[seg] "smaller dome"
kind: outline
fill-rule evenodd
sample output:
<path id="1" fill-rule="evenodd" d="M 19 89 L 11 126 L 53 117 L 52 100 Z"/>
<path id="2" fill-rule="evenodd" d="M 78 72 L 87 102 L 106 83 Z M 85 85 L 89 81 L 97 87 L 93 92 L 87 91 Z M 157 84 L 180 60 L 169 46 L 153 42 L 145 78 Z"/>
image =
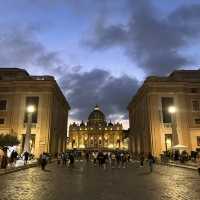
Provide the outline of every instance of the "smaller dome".
<path id="1" fill-rule="evenodd" d="M 113 126 L 113 124 L 110 119 L 110 123 L 109 121 L 108 126 Z"/>
<path id="2" fill-rule="evenodd" d="M 85 125 L 83 121 L 83 119 L 80 125 L 81 126 L 85 126 Z"/>

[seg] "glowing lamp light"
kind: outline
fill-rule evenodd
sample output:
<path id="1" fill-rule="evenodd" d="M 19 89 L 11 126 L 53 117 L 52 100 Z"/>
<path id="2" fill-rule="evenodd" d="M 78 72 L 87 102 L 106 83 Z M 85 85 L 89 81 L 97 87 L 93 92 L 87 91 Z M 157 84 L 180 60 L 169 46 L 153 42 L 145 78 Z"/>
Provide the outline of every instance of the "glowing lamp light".
<path id="1" fill-rule="evenodd" d="M 169 139 L 167 139 L 166 142 L 167 145 L 171 145 L 171 140 Z"/>
<path id="2" fill-rule="evenodd" d="M 85 148 L 85 146 L 86 145 L 82 144 L 78 147 L 83 148 Z"/>
<path id="3" fill-rule="evenodd" d="M 172 114 L 176 112 L 176 107 L 174 106 L 170 106 L 168 109 L 169 113 L 171 113 Z"/>
<path id="4" fill-rule="evenodd" d="M 35 111 L 35 107 L 33 105 L 29 105 L 27 108 L 27 112 L 29 113 L 33 113 Z"/>
<path id="5" fill-rule="evenodd" d="M 114 147 L 113 144 L 109 144 L 108 147 L 109 148 L 113 148 Z"/>

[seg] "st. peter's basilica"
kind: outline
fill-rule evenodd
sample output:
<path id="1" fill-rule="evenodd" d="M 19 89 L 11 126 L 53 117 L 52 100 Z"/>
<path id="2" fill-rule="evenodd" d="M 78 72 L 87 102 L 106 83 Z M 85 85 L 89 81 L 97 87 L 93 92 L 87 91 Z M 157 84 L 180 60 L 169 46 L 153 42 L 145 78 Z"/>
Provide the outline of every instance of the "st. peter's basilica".
<path id="1" fill-rule="evenodd" d="M 121 123 L 117 122 L 118 123 L 107 122 L 104 114 L 97 105 L 94 109 L 91 113 L 90 112 L 87 123 L 84 123 L 83 121 L 79 124 L 75 123 L 71 124 L 69 128 L 69 138 L 68 149 L 87 150 L 92 150 L 90 151 L 99 150 L 127 150 L 128 147 L 125 141 L 125 132 L 123 131 L 123 127 Z"/>

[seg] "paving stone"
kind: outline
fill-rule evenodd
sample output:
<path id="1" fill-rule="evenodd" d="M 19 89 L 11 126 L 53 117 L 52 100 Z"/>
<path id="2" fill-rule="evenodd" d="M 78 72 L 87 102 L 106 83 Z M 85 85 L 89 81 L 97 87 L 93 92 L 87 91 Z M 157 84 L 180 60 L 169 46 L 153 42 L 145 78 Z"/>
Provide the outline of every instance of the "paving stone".
<path id="1" fill-rule="evenodd" d="M 137 163 L 133 163 L 126 168 L 105 169 L 95 167 L 91 164 L 87 164 L 84 162 L 76 162 L 73 170 L 62 165 L 58 166 L 54 163 L 47 166 L 47 170 L 43 171 L 38 167 L 32 168 L 14 173 L 1 176 L 0 179 L 0 200 L 68 200 L 66 199 L 75 200 L 145 200 L 200 200 L 200 176 L 194 171 L 185 169 L 159 165 L 155 166 L 153 173 L 150 174 L 147 167 L 140 168 Z"/>

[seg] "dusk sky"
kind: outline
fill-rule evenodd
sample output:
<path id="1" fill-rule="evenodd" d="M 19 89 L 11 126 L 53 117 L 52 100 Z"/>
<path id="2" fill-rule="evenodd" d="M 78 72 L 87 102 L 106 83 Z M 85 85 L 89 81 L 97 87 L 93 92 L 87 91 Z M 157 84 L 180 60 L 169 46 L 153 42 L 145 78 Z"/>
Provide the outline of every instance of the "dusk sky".
<path id="1" fill-rule="evenodd" d="M 126 108 L 129 102 L 147 75 L 166 75 L 176 69 L 195 69 L 199 68 L 200 58 L 200 44 L 199 40 L 200 36 L 200 3 L 196 0 L 176 0 L 172 1 L 162 0 L 0 0 L 0 11 L 1 15 L 0 20 L 0 67 L 15 67 L 24 68 L 32 75 L 54 75 L 71 106 L 70 116 L 70 120 L 87 120 L 88 115 L 96 104 L 98 103 L 107 116 L 107 120 L 113 120 L 122 121 L 127 128 L 128 113 Z"/>

